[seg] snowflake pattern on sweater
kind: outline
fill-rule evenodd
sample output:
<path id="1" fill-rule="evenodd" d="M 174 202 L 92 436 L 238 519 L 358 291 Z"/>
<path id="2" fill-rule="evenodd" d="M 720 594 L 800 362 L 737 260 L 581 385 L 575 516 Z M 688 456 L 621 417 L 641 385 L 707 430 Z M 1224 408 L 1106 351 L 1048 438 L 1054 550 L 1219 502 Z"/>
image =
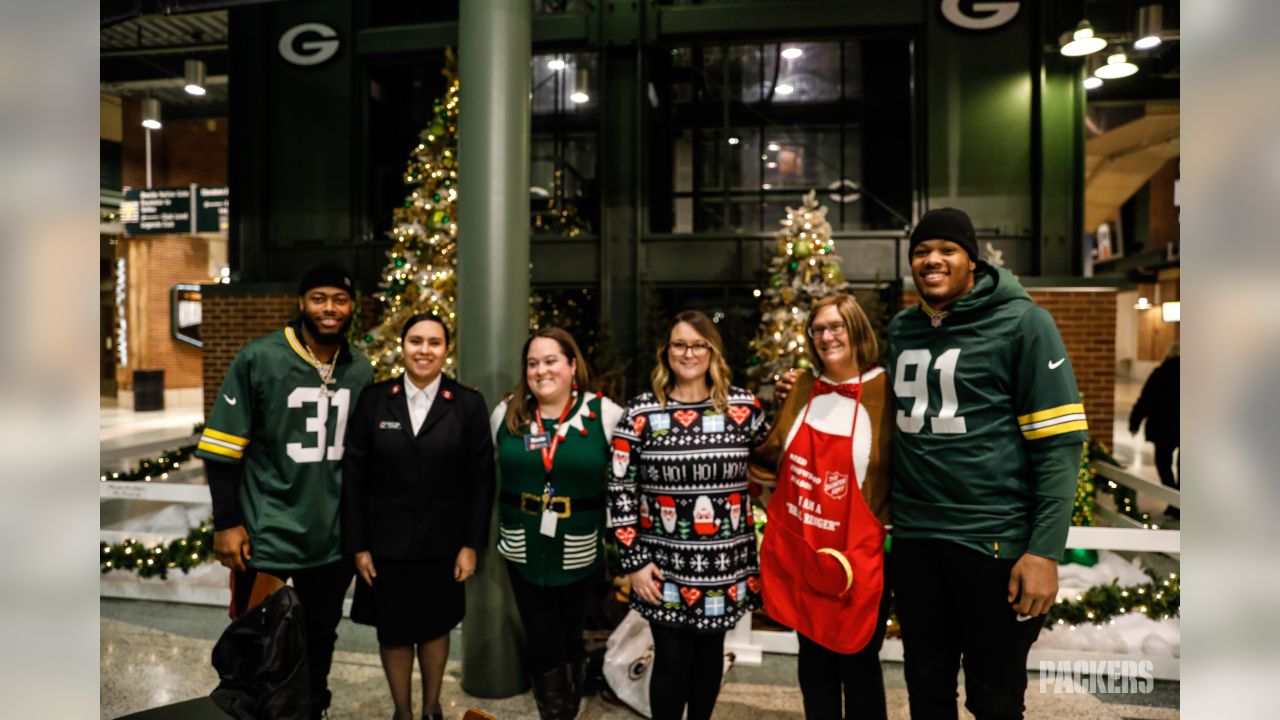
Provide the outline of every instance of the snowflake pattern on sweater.
<path id="1" fill-rule="evenodd" d="M 664 409 L 651 391 L 632 398 L 614 434 L 611 479 L 607 487 L 612 531 L 625 572 L 634 572 L 652 561 L 663 574 L 663 605 L 655 606 L 632 594 L 631 606 L 648 620 L 698 631 L 715 632 L 731 630 L 743 614 L 761 606 L 759 572 L 746 471 L 749 452 L 766 438 L 768 427 L 759 401 L 749 391 L 731 386 L 727 411 L 718 412 L 710 399 L 699 403 L 683 403 L 670 399 Z"/>

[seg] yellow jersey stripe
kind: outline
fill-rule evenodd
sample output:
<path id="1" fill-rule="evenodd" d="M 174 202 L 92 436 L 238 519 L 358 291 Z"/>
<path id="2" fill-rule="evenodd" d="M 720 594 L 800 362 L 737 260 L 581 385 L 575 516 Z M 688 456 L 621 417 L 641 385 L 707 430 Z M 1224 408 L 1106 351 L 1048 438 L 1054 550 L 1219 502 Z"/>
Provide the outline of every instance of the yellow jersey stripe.
<path id="1" fill-rule="evenodd" d="M 1034 430 L 1022 432 L 1026 440 L 1033 440 L 1065 433 L 1077 431 L 1088 431 L 1087 421 L 1082 420 L 1059 424 Z"/>
<path id="2" fill-rule="evenodd" d="M 1079 413 L 1084 413 L 1084 406 L 1080 403 L 1075 403 L 1056 407 L 1031 413 L 1027 415 L 1020 416 L 1016 419 L 1020 425 L 1046 420 L 1068 414 Z"/>
<path id="3" fill-rule="evenodd" d="M 198 449 L 206 452 L 223 456 L 239 460 L 243 458 L 243 452 L 206 442 L 198 442 Z"/>
<path id="4" fill-rule="evenodd" d="M 1021 425 L 1020 428 L 1024 432 L 1059 424 L 1079 420 L 1086 420 L 1085 413 L 1073 413 L 1048 420 Z"/>
<path id="5" fill-rule="evenodd" d="M 291 326 L 287 326 L 283 329 L 287 341 L 295 352 L 306 362 L 314 367 L 320 367 L 306 351 L 296 336 L 295 332 Z"/>
<path id="6" fill-rule="evenodd" d="M 201 434 L 205 437 L 219 440 L 239 446 L 241 450 L 250 443 L 249 439 L 222 432 L 206 427 Z"/>

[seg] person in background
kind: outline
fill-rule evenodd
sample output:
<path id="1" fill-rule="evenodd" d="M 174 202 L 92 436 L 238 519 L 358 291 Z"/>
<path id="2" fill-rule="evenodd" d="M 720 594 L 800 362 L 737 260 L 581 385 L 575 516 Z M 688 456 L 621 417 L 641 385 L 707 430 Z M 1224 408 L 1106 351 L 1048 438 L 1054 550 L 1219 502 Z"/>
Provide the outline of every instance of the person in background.
<path id="1" fill-rule="evenodd" d="M 364 391 L 348 423 L 343 464 L 342 523 L 344 551 L 353 558 L 359 578 L 351 612 L 352 621 L 376 626 L 380 655 L 398 720 L 412 720 L 412 679 L 415 654 L 421 671 L 423 690 L 422 718 L 443 719 L 440 691 L 449 649 L 449 633 L 465 616 L 464 582 L 476 571 L 476 550 L 487 544 L 495 483 L 493 449 L 487 422 L 488 408 L 481 394 L 441 373 L 449 352 L 449 332 L 443 321 L 434 314 L 417 314 L 408 319 L 401 332 L 403 375 L 374 384 Z"/>
<path id="2" fill-rule="evenodd" d="M 1175 489 L 1180 487 L 1180 456 L 1175 470 L 1174 455 L 1180 444 L 1180 424 L 1179 381 L 1180 375 L 1179 344 L 1174 342 L 1164 361 L 1149 376 L 1130 414 L 1129 431 L 1136 435 L 1145 420 L 1145 439 L 1154 444 L 1154 462 L 1162 484 Z M 1165 511 L 1166 516 L 1179 518 L 1179 508 L 1171 505 Z"/>
<path id="3" fill-rule="evenodd" d="M 769 501 L 767 522 L 760 559 L 765 608 L 772 618 L 796 630 L 799 642 L 798 677 L 808 720 L 838 720 L 844 717 L 885 718 L 887 713 L 879 653 L 888 619 L 889 593 L 885 586 L 884 549 L 889 510 L 892 410 L 887 373 L 879 364 L 877 340 L 867 317 L 852 295 L 834 294 L 815 302 L 810 313 L 808 352 L 813 370 L 799 373 L 766 441 L 752 453 L 750 471 L 754 480 L 776 488 Z"/>
<path id="4" fill-rule="evenodd" d="M 751 393 L 733 386 L 720 335 L 712 321 L 702 312 L 688 311 L 678 314 L 657 351 L 657 364 L 651 376 L 652 390 L 630 400 L 613 439 L 613 475 L 608 488 L 610 514 L 623 568 L 630 574 L 631 606 L 650 622 L 655 652 L 649 695 L 654 720 L 679 720 L 687 709 L 688 720 L 706 720 L 712 713 L 721 683 L 725 632 L 734 627 L 743 615 L 760 606 L 760 583 L 746 472 L 748 453 L 764 439 L 768 428 L 759 402 Z M 644 515 L 657 520 L 641 524 Z"/>
<path id="5" fill-rule="evenodd" d="M 610 438 L 623 409 L 607 398 L 587 390 L 589 369 L 573 337 L 562 328 L 548 327 L 536 331 L 525 344 L 521 356 L 523 371 L 516 387 L 494 410 L 490 419 L 500 471 L 498 552 L 505 558 L 517 608 L 525 629 L 527 644 L 526 665 L 530 672 L 538 710 L 542 720 L 566 720 L 576 717 L 582 700 L 586 663 L 583 629 L 589 601 L 604 561 L 605 485 L 610 459 Z"/>
<path id="6" fill-rule="evenodd" d="M 344 336 L 352 320 L 354 289 L 353 277 L 336 262 L 324 261 L 311 268 L 299 283 L 299 317 L 283 328 L 246 344 L 233 359 L 197 446 L 196 456 L 204 460 L 214 514 L 214 554 L 231 571 L 231 619 L 247 611 L 259 580 L 265 585 L 291 579 L 304 611 L 310 695 L 306 716 L 319 719 L 331 703 L 328 676 L 344 597 L 354 575 L 351 560 L 343 555 L 339 541 L 341 473 L 347 417 L 373 375 L 367 358 L 349 347 Z"/>

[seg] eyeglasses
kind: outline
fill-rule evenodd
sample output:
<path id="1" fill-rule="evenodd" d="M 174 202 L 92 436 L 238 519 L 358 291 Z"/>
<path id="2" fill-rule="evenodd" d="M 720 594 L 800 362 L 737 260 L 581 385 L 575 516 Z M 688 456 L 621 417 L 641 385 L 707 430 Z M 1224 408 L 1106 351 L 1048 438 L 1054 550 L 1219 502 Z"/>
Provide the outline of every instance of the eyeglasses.
<path id="1" fill-rule="evenodd" d="M 694 357 L 702 357 L 709 353 L 711 346 L 706 343 L 696 343 L 690 344 L 680 341 L 676 341 L 669 344 L 669 348 L 674 354 L 681 355 L 691 352 Z"/>
<path id="2" fill-rule="evenodd" d="M 845 336 L 847 332 L 846 326 L 841 322 L 836 322 L 825 325 L 813 325 L 808 328 L 807 333 L 811 339 L 817 339 L 821 337 L 826 333 L 830 332 L 833 338 L 840 338 Z"/>

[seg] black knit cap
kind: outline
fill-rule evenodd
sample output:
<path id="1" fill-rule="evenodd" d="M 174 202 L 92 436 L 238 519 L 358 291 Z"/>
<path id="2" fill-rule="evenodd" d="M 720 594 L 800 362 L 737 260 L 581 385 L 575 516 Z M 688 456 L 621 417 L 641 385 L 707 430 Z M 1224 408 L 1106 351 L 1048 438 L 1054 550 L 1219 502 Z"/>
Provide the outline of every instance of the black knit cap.
<path id="1" fill-rule="evenodd" d="M 339 263 L 333 260 L 323 260 L 311 267 L 303 276 L 298 287 L 298 295 L 304 295 L 311 289 L 317 287 L 334 287 L 345 290 L 354 297 L 355 291 L 352 275 Z"/>
<path id="2" fill-rule="evenodd" d="M 927 211 L 914 228 L 909 238 L 909 256 L 913 253 L 914 249 L 919 243 L 930 240 L 939 239 L 952 241 L 963 247 L 972 261 L 977 261 L 979 253 L 973 225 L 969 217 L 964 211 L 953 208 L 940 208 Z"/>

